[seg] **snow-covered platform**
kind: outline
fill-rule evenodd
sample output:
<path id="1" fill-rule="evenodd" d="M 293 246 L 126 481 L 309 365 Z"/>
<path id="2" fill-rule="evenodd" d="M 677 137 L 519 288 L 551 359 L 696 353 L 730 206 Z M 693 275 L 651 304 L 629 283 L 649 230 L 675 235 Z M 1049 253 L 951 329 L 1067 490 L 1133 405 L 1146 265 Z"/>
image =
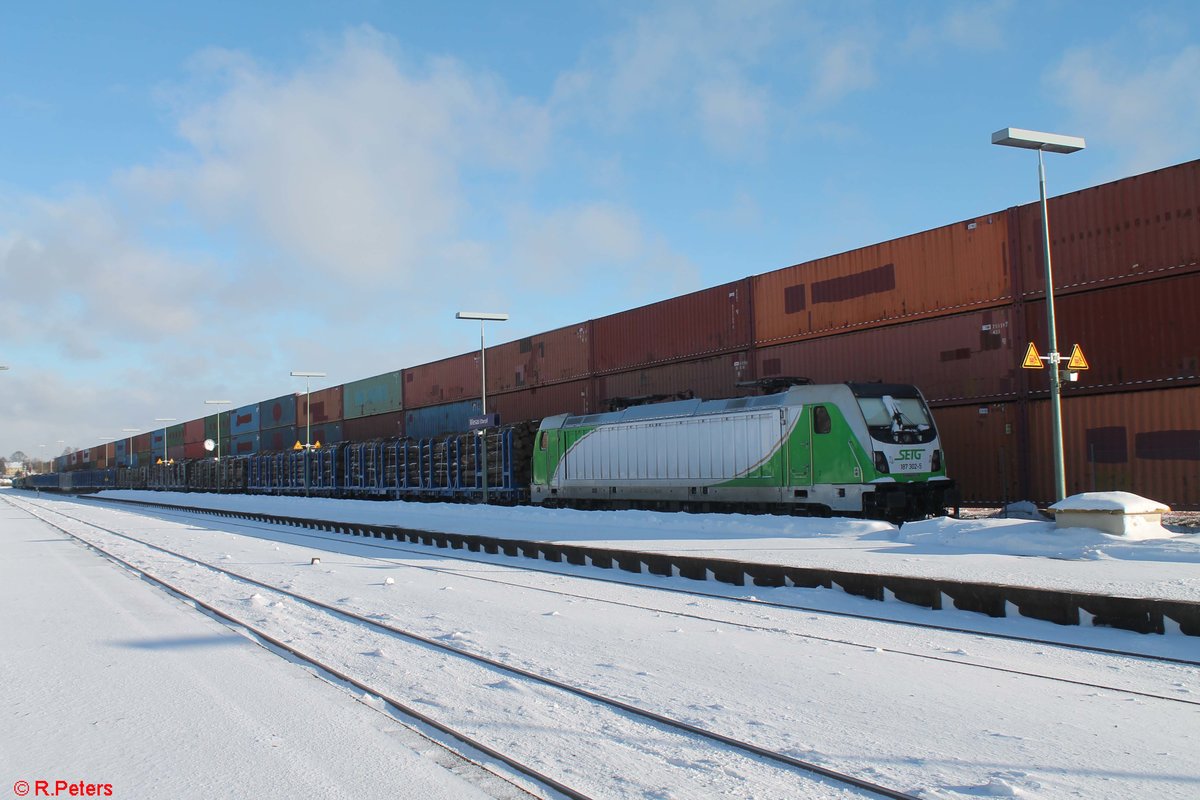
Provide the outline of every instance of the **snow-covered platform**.
<path id="1" fill-rule="evenodd" d="M 0 729 L 0 773 L 34 787 L 43 779 L 53 791 L 56 781 L 110 788 L 112 797 L 375 797 L 394 796 L 398 786 L 424 798 L 486 797 L 483 792 L 414 751 L 410 731 L 345 692 L 288 663 L 124 571 L 14 507 L 0 504 L 0 674 L 5 676 L 7 721 Z"/>
<path id="2" fill-rule="evenodd" d="M 876 521 L 733 515 L 668 514 L 636 511 L 602 512 L 233 495 L 105 492 L 96 497 L 214 509 L 256 515 L 260 521 L 323 520 L 314 527 L 354 537 L 393 539 L 452 550 L 465 550 L 579 566 L 617 567 L 627 572 L 718 581 L 739 586 L 839 588 L 848 593 L 877 600 L 893 598 L 935 609 L 951 607 L 996 616 L 1022 615 L 1069 625 L 1089 623 L 1144 632 L 1200 634 L 1200 538 L 1159 529 L 1158 537 L 1132 541 L 1092 529 L 1059 530 L 1045 519 L 930 520 L 898 526 Z"/>

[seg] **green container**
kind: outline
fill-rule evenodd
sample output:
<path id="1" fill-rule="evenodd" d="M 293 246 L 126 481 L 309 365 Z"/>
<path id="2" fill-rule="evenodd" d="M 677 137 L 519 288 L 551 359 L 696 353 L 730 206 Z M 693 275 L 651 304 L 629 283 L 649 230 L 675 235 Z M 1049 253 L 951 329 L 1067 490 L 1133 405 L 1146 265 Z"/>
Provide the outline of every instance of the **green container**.
<path id="1" fill-rule="evenodd" d="M 352 419 L 403 410 L 402 372 L 398 370 L 345 384 L 343 388 L 343 419 Z"/>

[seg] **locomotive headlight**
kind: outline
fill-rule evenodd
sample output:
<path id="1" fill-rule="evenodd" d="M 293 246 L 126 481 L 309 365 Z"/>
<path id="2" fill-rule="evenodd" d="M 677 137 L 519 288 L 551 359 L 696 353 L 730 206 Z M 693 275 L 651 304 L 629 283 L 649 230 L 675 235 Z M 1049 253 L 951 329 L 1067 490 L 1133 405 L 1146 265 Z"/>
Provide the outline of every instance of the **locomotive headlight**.
<path id="1" fill-rule="evenodd" d="M 941 470 L 942 466 L 942 454 L 940 449 L 934 449 L 932 453 L 931 466 L 932 471 L 936 472 Z"/>
<path id="2" fill-rule="evenodd" d="M 875 471 L 884 474 L 889 473 L 889 467 L 886 455 L 882 452 L 878 451 L 873 451 Z"/>

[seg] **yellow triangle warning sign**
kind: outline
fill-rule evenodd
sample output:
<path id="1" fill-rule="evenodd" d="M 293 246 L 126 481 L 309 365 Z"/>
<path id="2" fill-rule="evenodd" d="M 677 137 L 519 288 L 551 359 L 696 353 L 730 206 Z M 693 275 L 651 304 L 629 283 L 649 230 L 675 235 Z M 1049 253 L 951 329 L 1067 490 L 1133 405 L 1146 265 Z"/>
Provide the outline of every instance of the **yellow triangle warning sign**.
<path id="1" fill-rule="evenodd" d="M 1021 367 L 1028 369 L 1043 369 L 1044 365 L 1034 343 L 1030 342 Z"/>
<path id="2" fill-rule="evenodd" d="M 1089 365 L 1079 345 L 1075 343 L 1067 366 L 1068 371 L 1077 371 L 1089 369 Z"/>
<path id="3" fill-rule="evenodd" d="M 311 446 L 315 449 L 320 449 L 322 445 L 321 444 L 319 440 L 318 440 Z"/>
<path id="4" fill-rule="evenodd" d="M 300 442 L 297 440 L 295 444 L 292 449 L 296 451 L 304 449 Z"/>

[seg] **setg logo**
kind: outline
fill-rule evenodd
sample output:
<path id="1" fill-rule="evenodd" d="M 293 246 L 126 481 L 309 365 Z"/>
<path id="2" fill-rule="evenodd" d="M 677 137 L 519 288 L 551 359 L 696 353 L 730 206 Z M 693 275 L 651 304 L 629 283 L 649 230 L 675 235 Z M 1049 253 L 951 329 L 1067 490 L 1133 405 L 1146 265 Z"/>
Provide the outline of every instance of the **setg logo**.
<path id="1" fill-rule="evenodd" d="M 900 449 L 897 458 L 900 461 L 917 461 L 922 459 L 924 453 L 924 449 Z"/>

